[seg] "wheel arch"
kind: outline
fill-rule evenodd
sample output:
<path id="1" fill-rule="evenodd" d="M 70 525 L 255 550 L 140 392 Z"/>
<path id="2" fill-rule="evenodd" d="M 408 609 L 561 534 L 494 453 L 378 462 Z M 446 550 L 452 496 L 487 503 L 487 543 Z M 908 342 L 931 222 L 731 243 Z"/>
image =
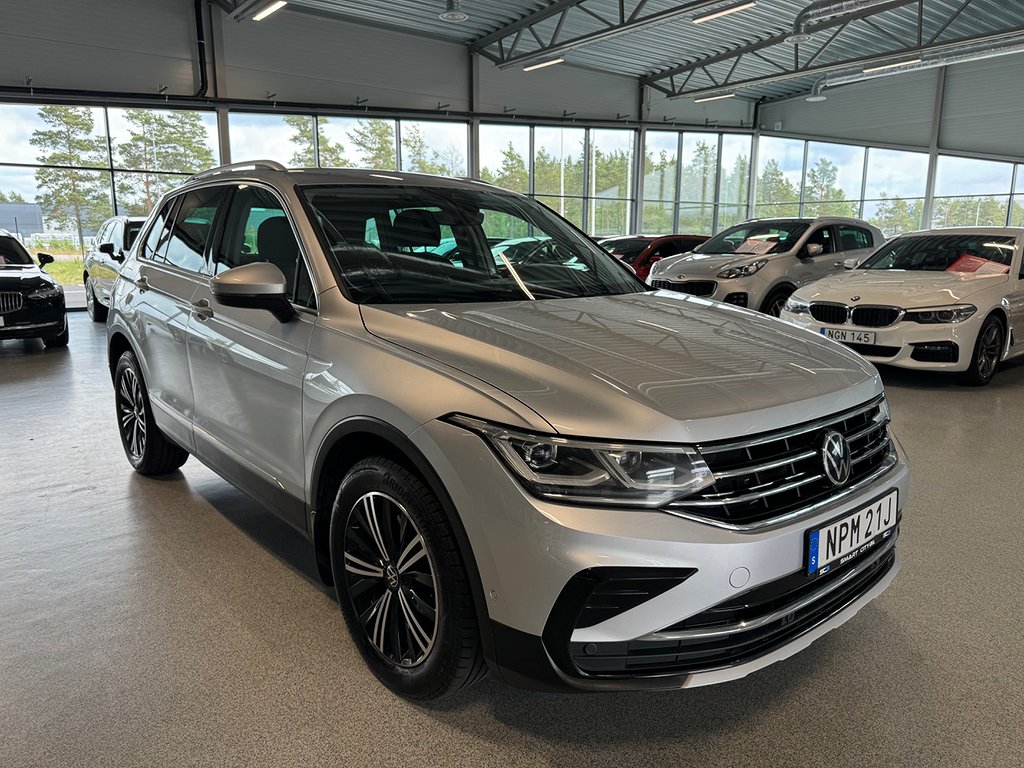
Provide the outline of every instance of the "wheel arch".
<path id="1" fill-rule="evenodd" d="M 369 455 L 380 455 L 402 465 L 422 479 L 438 499 L 454 534 L 466 567 L 485 656 L 489 660 L 494 659 L 493 642 L 482 583 L 474 554 L 469 539 L 457 510 L 443 483 L 425 456 L 403 432 L 384 421 L 373 417 L 358 416 L 343 420 L 330 429 L 324 438 L 316 455 L 310 476 L 311 502 L 309 530 L 318 569 L 322 580 L 329 585 L 333 583 L 330 562 L 330 511 L 344 475 L 351 466 Z"/>
<path id="2" fill-rule="evenodd" d="M 791 294 L 797 290 L 798 286 L 787 278 L 783 278 L 771 285 L 764 291 L 762 300 L 757 308 L 758 311 L 764 312 L 770 299 L 777 293 L 781 291 L 787 291 Z"/>
<path id="3" fill-rule="evenodd" d="M 119 359 L 125 351 L 132 351 L 138 359 L 138 354 L 133 345 L 129 340 L 126 334 L 119 330 L 113 332 L 108 341 L 108 366 L 112 379 Z M 140 366 L 143 364 L 140 359 Z"/>

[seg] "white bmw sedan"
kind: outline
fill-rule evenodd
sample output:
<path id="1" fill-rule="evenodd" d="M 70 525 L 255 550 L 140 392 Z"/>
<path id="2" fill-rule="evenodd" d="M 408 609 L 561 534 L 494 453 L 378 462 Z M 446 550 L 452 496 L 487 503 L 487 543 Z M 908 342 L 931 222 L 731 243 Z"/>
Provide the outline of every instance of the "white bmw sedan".
<path id="1" fill-rule="evenodd" d="M 967 382 L 978 385 L 988 384 L 1001 361 L 1024 352 L 1024 339 L 1017 337 L 1014 329 L 1024 326 L 1024 267 L 1021 262 L 1024 228 L 989 227 L 934 230 L 903 235 L 887 242 L 858 267 L 800 288 L 788 299 L 780 318 L 846 344 L 873 362 L 909 368 L 961 372 Z"/>

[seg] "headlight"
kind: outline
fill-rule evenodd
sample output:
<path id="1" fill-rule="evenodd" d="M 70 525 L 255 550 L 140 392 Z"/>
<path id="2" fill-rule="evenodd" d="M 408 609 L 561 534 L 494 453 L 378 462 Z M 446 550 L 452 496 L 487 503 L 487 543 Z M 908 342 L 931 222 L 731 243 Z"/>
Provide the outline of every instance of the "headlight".
<path id="1" fill-rule="evenodd" d="M 782 310 L 794 314 L 810 314 L 810 303 L 791 295 L 787 300 Z"/>
<path id="2" fill-rule="evenodd" d="M 968 319 L 977 312 L 977 307 L 968 304 L 915 309 L 906 311 L 902 319 L 923 324 L 953 324 L 962 322 Z"/>
<path id="3" fill-rule="evenodd" d="M 714 479 L 710 470 L 695 448 L 684 446 L 645 445 L 578 440 L 523 432 L 463 415 L 453 415 L 448 420 L 482 436 L 530 492 L 543 498 L 565 501 L 599 504 L 657 507 L 691 494 L 712 484 Z"/>
<path id="4" fill-rule="evenodd" d="M 768 261 L 768 259 L 759 259 L 751 263 L 726 269 L 719 273 L 717 277 L 723 279 L 731 279 L 749 276 L 760 270 Z"/>
<path id="5" fill-rule="evenodd" d="M 64 292 L 60 286 L 53 285 L 37 289 L 27 294 L 27 298 L 34 300 L 42 300 L 53 299 L 61 295 Z"/>

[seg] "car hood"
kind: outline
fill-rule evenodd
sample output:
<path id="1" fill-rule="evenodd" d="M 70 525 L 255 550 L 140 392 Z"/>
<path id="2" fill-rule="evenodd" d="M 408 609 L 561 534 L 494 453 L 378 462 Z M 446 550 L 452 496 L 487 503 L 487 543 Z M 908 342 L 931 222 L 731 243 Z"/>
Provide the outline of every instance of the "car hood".
<path id="1" fill-rule="evenodd" d="M 28 290 L 56 284 L 54 279 L 43 271 L 36 265 L 26 265 L 24 266 L 8 266 L 0 268 L 0 290 Z"/>
<path id="2" fill-rule="evenodd" d="M 768 257 L 773 257 L 779 254 L 764 255 L 760 254 L 719 254 L 689 253 L 673 258 L 670 262 L 664 259 L 656 277 L 668 277 L 673 278 L 697 276 L 702 277 L 713 277 L 725 269 Z"/>
<path id="3" fill-rule="evenodd" d="M 665 291 L 653 293 L 528 302 L 423 306 L 361 306 L 364 323 L 370 333 L 471 375 L 521 401 L 561 434 L 631 440 L 700 442 L 757 433 L 824 416 L 863 403 L 882 390 L 876 371 L 868 362 L 838 344 L 773 318 L 716 302 Z M 457 412 L 458 403 L 440 406 Z"/>
<path id="4" fill-rule="evenodd" d="M 817 281 L 797 291 L 798 298 L 810 301 L 835 301 L 848 304 L 855 295 L 859 304 L 883 304 L 907 308 L 948 305 L 960 302 L 979 292 L 1008 281 L 1008 275 L 979 275 L 970 273 L 856 269 Z"/>

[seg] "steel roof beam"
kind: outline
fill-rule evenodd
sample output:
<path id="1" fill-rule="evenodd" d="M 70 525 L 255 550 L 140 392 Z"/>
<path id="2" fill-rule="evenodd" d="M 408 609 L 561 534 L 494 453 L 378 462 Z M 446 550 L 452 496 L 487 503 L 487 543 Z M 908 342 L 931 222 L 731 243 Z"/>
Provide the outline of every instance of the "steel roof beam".
<path id="1" fill-rule="evenodd" d="M 529 64 L 540 60 L 553 58 L 568 51 L 637 31 L 648 26 L 665 22 L 718 3 L 722 0 L 696 0 L 644 15 L 640 15 L 648 0 L 630 0 L 632 9 L 627 13 L 627 0 L 620 0 L 615 20 L 610 20 L 588 8 L 585 4 L 588 0 L 562 0 L 546 8 L 529 15 L 473 42 L 469 49 L 492 60 L 502 69 Z M 533 49 L 513 55 L 513 51 L 502 43 L 507 39 L 521 34 L 524 29 L 529 30 L 538 41 L 544 37 L 536 32 L 536 26 L 556 15 L 560 15 L 555 31 L 549 40 Z M 603 28 L 565 40 L 558 39 L 564 23 L 571 12 L 575 15 L 585 14 L 592 23 L 596 20 Z"/>

